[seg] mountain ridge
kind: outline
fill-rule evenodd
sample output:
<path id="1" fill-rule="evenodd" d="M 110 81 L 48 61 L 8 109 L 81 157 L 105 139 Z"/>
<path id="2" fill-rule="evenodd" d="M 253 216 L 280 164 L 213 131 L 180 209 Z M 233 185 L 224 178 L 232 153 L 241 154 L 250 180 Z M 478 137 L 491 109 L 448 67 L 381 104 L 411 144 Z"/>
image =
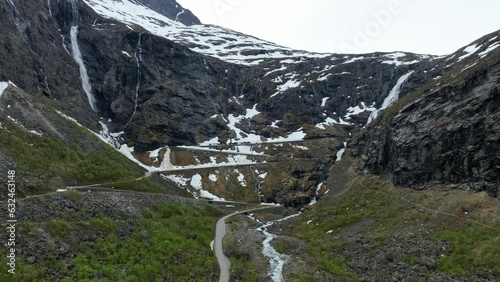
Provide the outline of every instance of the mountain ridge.
<path id="1" fill-rule="evenodd" d="M 4 3 L 4 9 L 13 12 L 24 21 L 27 29 L 20 29 L 15 18 L 5 16 L 5 26 L 15 30 L 19 36 L 11 38 L 5 42 L 31 48 L 18 48 L 2 58 L 8 69 L 30 57 L 40 69 L 27 76 L 20 70 L 13 82 L 30 92 L 43 94 L 66 113 L 94 131 L 108 132 L 106 138 L 121 150 L 147 161 L 152 152 L 178 146 L 208 146 L 235 150 L 234 146 L 252 142 L 256 144 L 322 138 L 338 139 L 331 155 L 335 156 L 349 138 L 346 132 L 353 133 L 353 129 L 365 126 L 370 116 L 383 106 L 388 94 L 406 74 L 411 73 L 394 94 L 401 98 L 438 79 L 453 68 L 471 65 L 497 48 L 499 39 L 496 33 L 488 35 L 448 56 L 439 57 L 400 52 L 357 55 L 321 54 L 296 51 L 216 26 L 195 25 L 187 26 L 155 11 L 138 2 L 122 1 L 120 5 L 128 14 L 121 15 L 114 1 L 87 0 L 50 2 L 50 7 L 41 2 L 35 7 L 21 4 L 17 7 Z M 71 51 L 70 31 L 75 11 L 79 13 L 77 40 L 98 107 L 97 113 L 91 110 L 78 83 L 80 76 Z M 34 41 L 34 47 L 29 42 L 34 30 L 49 40 Z M 311 181 L 305 190 L 311 196 L 318 184 Z M 42 24 L 30 20 L 31 13 L 42 15 Z M 155 23 L 145 22 L 143 18 L 129 15 L 134 11 L 150 20 L 155 19 Z M 47 76 L 56 67 L 61 74 L 65 68 L 64 75 Z M 45 55 L 49 45 L 55 46 L 55 54 Z M 53 43 L 59 36 L 62 43 L 58 46 Z M 54 59 L 48 62 L 38 60 L 45 57 Z M 8 81 L 8 76 L 3 72 L 2 80 Z M 44 30 L 51 30 L 46 36 Z"/>

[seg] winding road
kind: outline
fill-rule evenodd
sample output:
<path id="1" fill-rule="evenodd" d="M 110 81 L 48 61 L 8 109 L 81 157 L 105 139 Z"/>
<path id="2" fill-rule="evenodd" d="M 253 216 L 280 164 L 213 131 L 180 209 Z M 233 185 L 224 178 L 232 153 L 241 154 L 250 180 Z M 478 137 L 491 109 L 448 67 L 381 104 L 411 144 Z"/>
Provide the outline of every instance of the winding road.
<path id="1" fill-rule="evenodd" d="M 214 251 L 219 265 L 220 271 L 219 282 L 228 282 L 230 275 L 230 260 L 224 255 L 223 246 L 223 238 L 225 237 L 227 229 L 225 228 L 227 227 L 226 220 L 233 216 L 240 214 L 247 213 L 251 213 L 257 211 L 276 208 L 280 208 L 283 206 L 266 206 L 268 207 L 263 207 L 241 211 L 236 212 L 225 216 L 221 218 L 217 221 L 216 226 L 214 244 Z"/>
<path id="2" fill-rule="evenodd" d="M 227 227 L 226 220 L 235 215 L 270 209 L 281 208 L 281 205 L 277 205 L 273 206 L 263 206 L 256 208 L 235 212 L 219 219 L 216 224 L 214 243 L 214 251 L 219 265 L 220 271 L 219 282 L 228 282 L 230 275 L 230 260 L 224 255 L 223 246 L 223 240 L 227 231 Z M 97 184 L 74 186 L 67 186 L 63 189 L 58 190 L 57 192 L 62 192 L 72 190 L 91 190 L 97 192 L 114 192 L 137 193 L 137 191 L 122 190 L 106 187 L 107 186 L 124 182 L 137 181 L 142 180 L 140 179 L 151 177 L 154 172 L 148 172 L 143 176 L 132 180 Z M 237 202 L 231 201 L 224 201 L 224 203 L 245 204 L 253 204 L 251 203 Z M 217 201 L 208 201 L 211 202 L 219 202 Z"/>

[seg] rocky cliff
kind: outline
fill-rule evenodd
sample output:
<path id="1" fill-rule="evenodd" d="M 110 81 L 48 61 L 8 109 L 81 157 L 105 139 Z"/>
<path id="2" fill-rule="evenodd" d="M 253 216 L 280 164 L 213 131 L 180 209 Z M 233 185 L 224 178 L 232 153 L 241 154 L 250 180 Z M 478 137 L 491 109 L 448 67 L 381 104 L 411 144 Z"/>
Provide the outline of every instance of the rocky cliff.
<path id="1" fill-rule="evenodd" d="M 317 168 L 324 168 L 340 158 L 351 133 L 375 119 L 381 110 L 425 85 L 439 82 L 461 68 L 475 69 L 472 59 L 494 50 L 500 40 L 492 35 L 449 56 L 440 57 L 400 52 L 367 54 L 361 55 L 317 53 L 295 50 L 217 26 L 199 24 L 198 19 L 174 1 L 151 1 L 59 0 L 35 3 L 7 1 L 0 3 L 2 26 L 0 56 L 0 81 L 10 81 L 20 89 L 54 106 L 94 131 L 134 161 L 153 169 L 176 166 L 168 162 L 178 146 L 195 146 L 217 151 L 226 150 L 237 155 L 243 151 L 261 155 L 295 158 L 293 167 L 271 176 L 282 180 L 265 189 L 267 199 L 292 202 L 305 195 L 304 203 L 310 199 L 322 178 Z M 497 178 L 495 163 L 485 162 L 478 156 L 491 151 L 468 141 L 463 144 L 477 149 L 466 163 L 482 163 L 479 167 L 467 166 L 465 175 L 454 167 L 461 163 L 442 158 L 443 168 L 434 172 L 418 173 L 419 177 L 410 178 L 411 173 L 402 173 L 403 177 L 389 177 L 398 184 L 426 183 L 433 179 L 470 181 L 469 176 L 474 174 L 473 183 L 480 183 L 479 176 L 490 182 Z M 376 149 L 365 140 L 381 145 L 384 133 L 398 128 L 378 132 L 376 128 L 354 140 L 353 154 L 363 157 L 370 172 L 381 173 L 392 170 L 388 145 Z M 213 156 L 201 160 L 195 155 L 179 162 L 206 166 L 221 161 L 233 164 L 258 164 L 249 157 Z M 317 149 L 312 141 L 306 146 L 281 145 L 288 142 L 304 142 L 304 140 L 325 139 L 324 148 Z M 421 164 L 427 171 L 432 169 L 427 164 L 437 159 L 432 152 L 433 159 L 423 154 Z M 414 171 L 415 160 L 408 159 L 403 171 Z M 489 81 L 479 77 L 472 80 L 478 87 Z M 470 94 L 469 90 L 458 91 L 466 96 Z M 457 75 L 456 81 L 469 81 Z M 254 171 L 245 177 L 255 179 Z M 433 121 L 433 115 L 421 115 Z M 304 159 L 312 163 L 302 166 Z M 455 172 L 464 177 L 450 176 Z M 412 136 L 405 126 L 403 131 Z M 490 55 L 482 60 L 492 60 Z"/>
<path id="2" fill-rule="evenodd" d="M 495 32 L 471 44 L 468 48 L 462 49 L 450 56 L 463 59 L 444 76 L 427 85 L 390 108 L 375 122 L 354 137 L 350 147 L 353 155 L 362 158 L 361 169 L 371 173 L 382 174 L 395 184 L 424 188 L 444 186 L 448 188 L 478 191 L 487 191 L 491 196 L 499 197 L 500 155 L 500 116 L 497 110 L 500 105 L 499 87 L 500 83 L 500 53 L 495 42 L 499 32 Z"/>

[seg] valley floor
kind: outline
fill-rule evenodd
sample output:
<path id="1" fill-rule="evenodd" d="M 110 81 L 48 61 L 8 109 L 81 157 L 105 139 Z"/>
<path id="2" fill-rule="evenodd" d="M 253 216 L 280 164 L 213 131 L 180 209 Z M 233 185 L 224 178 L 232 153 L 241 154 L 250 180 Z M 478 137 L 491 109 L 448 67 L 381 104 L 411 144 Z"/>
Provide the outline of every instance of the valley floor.
<path id="1" fill-rule="evenodd" d="M 497 281 L 500 277 L 499 255 L 500 251 L 500 202 L 484 193 L 475 193 L 454 190 L 446 191 L 435 189 L 419 191 L 391 186 L 376 177 L 359 176 L 349 172 L 350 165 L 348 160 L 338 165 L 332 173 L 339 175 L 334 182 L 325 185 L 330 192 L 322 196 L 317 205 L 311 206 L 298 217 L 272 225 L 269 231 L 279 236 L 271 243 L 277 251 L 290 257 L 283 271 L 285 281 Z M 261 253 L 262 234 L 255 230 L 260 225 L 253 218 L 264 222 L 275 219 L 276 215 L 257 213 L 252 218 L 240 216 L 227 237 L 228 252 L 235 266 L 232 270 L 233 281 L 266 281 L 270 262 Z M 347 177 L 342 182 L 342 173 Z"/>

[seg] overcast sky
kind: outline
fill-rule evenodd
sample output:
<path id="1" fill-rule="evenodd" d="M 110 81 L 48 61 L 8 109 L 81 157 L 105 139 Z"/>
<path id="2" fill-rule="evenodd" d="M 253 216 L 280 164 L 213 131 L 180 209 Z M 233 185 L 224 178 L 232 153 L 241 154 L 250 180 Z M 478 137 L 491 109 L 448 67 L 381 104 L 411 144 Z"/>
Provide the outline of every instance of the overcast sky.
<path id="1" fill-rule="evenodd" d="M 486 34 L 500 29 L 500 1 L 493 0 L 350 0 L 182 0 L 177 0 L 180 4 L 189 9 L 204 23 L 219 25 L 289 47 L 311 51 L 346 53 L 365 53 L 377 51 L 405 51 L 438 55 L 449 54 Z"/>

